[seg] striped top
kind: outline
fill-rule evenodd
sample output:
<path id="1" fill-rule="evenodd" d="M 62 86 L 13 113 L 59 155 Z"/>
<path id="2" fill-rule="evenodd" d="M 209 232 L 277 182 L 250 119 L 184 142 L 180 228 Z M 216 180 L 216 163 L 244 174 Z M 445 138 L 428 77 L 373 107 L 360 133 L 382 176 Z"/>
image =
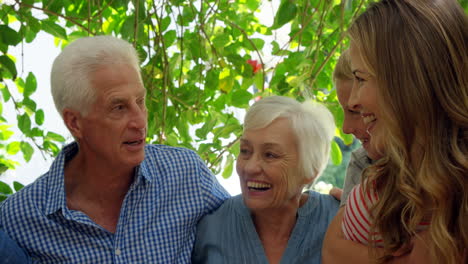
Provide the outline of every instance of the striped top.
<path id="1" fill-rule="evenodd" d="M 345 208 L 342 224 L 342 230 L 346 239 L 354 241 L 366 245 L 370 244 L 370 239 L 373 239 L 373 241 L 377 247 L 383 247 L 383 240 L 379 232 L 370 233 L 371 228 L 373 223 L 370 214 L 370 210 L 374 204 L 378 201 L 378 193 L 373 189 L 369 192 L 364 192 L 360 185 L 356 185 L 351 191 L 349 195 L 347 205 Z M 417 232 L 427 229 L 429 223 L 425 222 L 421 222 L 416 229 Z"/>

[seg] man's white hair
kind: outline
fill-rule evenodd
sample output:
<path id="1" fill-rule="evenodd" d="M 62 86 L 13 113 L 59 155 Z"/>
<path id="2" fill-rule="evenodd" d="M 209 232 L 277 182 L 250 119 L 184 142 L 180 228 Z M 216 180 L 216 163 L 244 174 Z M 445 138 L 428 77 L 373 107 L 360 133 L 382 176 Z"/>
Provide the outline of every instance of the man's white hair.
<path id="1" fill-rule="evenodd" d="M 327 165 L 329 158 L 331 142 L 334 136 L 335 126 L 334 119 L 330 111 L 324 105 L 314 102 L 311 100 L 301 103 L 291 98 L 280 96 L 270 96 L 262 99 L 251 106 L 246 115 L 244 121 L 244 130 L 264 128 L 278 118 L 285 118 L 289 120 L 294 134 L 295 134 L 298 148 L 299 164 L 304 177 L 317 179 L 323 171 Z"/>
<path id="2" fill-rule="evenodd" d="M 130 66 L 140 73 L 138 54 L 132 45 L 126 41 L 110 36 L 96 36 L 94 37 L 86 37 L 78 39 L 65 47 L 59 55 L 54 61 L 51 73 L 51 90 L 55 105 L 60 115 L 62 115 L 65 108 L 69 108 L 78 111 L 84 115 L 88 114 L 90 106 L 94 103 L 95 97 L 95 92 L 91 82 L 91 74 L 102 66 L 109 66 L 117 64 L 124 64 Z"/>

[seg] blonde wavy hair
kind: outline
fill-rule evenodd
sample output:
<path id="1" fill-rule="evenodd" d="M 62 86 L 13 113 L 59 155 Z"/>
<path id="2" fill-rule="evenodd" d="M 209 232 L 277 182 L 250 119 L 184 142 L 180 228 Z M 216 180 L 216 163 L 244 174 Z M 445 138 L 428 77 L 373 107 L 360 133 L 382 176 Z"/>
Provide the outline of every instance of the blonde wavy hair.
<path id="1" fill-rule="evenodd" d="M 352 72 L 350 59 L 349 50 L 349 49 L 345 50 L 344 50 L 338 59 L 338 60 L 334 69 L 333 74 L 333 81 L 336 83 L 338 79 L 339 80 L 353 80 L 354 76 Z"/>
<path id="2" fill-rule="evenodd" d="M 383 237 L 385 256 L 378 259 L 379 264 L 391 259 L 391 254 L 417 236 L 416 228 L 421 221 L 430 221 L 428 246 L 434 263 L 461 263 L 468 244 L 468 18 L 456 0 L 387 0 L 373 4 L 355 21 L 349 30 L 351 41 L 359 50 L 365 65 L 378 84 L 378 99 L 383 115 L 380 119 L 385 126 L 386 136 L 377 138 L 384 146 L 387 155 L 364 173 L 366 189 L 376 187 L 379 195 L 379 201 L 371 210 L 374 221 L 374 227 Z"/>

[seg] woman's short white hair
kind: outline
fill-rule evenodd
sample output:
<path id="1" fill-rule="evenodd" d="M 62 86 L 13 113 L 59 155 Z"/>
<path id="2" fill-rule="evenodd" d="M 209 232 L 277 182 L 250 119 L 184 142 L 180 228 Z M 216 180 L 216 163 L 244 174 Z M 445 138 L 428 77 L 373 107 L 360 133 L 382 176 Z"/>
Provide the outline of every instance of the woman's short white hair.
<path id="1" fill-rule="evenodd" d="M 324 105 L 308 100 L 302 103 L 299 102 L 294 99 L 282 96 L 272 96 L 263 98 L 251 106 L 246 115 L 244 121 L 244 130 L 259 129 L 266 127 L 278 118 L 285 118 L 290 120 L 292 130 L 296 137 L 298 149 L 299 164 L 306 178 L 318 178 L 327 165 L 329 158 L 331 142 L 334 136 L 335 126 L 334 119 L 330 111 Z"/>
<path id="2" fill-rule="evenodd" d="M 126 64 L 140 72 L 138 54 L 131 44 L 126 41 L 110 36 L 97 36 L 93 37 L 86 37 L 78 39 L 65 47 L 59 55 L 54 61 L 51 73 L 51 90 L 55 105 L 61 116 L 65 108 L 69 108 L 78 111 L 85 116 L 88 112 L 90 107 L 94 102 L 95 98 L 95 92 L 91 82 L 91 74 L 102 66 L 106 66 L 118 64 Z"/>

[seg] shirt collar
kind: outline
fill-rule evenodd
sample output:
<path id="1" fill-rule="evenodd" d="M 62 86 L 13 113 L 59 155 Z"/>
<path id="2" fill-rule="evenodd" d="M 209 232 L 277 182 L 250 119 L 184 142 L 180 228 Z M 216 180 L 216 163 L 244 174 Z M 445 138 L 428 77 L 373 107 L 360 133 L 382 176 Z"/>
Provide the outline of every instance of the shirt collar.
<path id="1" fill-rule="evenodd" d="M 47 184 L 48 192 L 45 213 L 47 215 L 53 214 L 59 210 L 66 211 L 66 204 L 64 182 L 64 172 L 65 164 L 75 156 L 78 152 L 79 147 L 77 142 L 72 142 L 64 147 L 52 164 L 48 172 L 47 171 L 48 177 Z M 140 165 L 136 167 L 135 172 L 136 178 L 133 183 L 134 187 L 142 183 L 142 179 L 149 182 L 153 181 L 151 175 L 153 175 L 151 166 L 148 166 L 145 154 L 145 160 Z"/>

